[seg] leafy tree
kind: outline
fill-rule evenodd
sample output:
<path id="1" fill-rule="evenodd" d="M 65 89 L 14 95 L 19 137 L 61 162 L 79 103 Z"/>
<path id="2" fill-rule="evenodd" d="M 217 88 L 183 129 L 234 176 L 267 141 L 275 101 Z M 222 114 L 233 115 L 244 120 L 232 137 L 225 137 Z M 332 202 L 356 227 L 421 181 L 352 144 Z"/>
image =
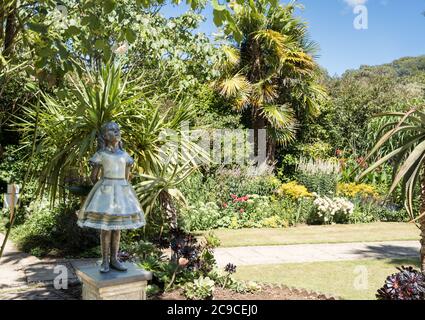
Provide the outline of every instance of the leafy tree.
<path id="1" fill-rule="evenodd" d="M 329 103 L 322 108 L 322 112 L 317 119 L 313 120 L 313 126 L 307 126 L 305 132 L 306 136 L 317 132 L 326 131 L 319 138 L 323 139 L 332 144 L 335 149 L 348 149 L 351 153 L 364 157 L 371 148 L 376 134 L 379 130 L 374 123 L 381 121 L 373 118 L 374 114 L 390 111 L 406 111 L 406 105 L 417 105 L 423 99 L 425 90 L 425 83 L 418 74 L 422 64 L 421 58 L 415 58 L 416 64 L 410 58 L 403 63 L 404 59 L 397 60 L 389 64 L 378 66 L 363 66 L 359 69 L 347 71 L 340 77 L 329 78 L 324 81 L 330 96 Z M 311 127 L 315 132 L 308 131 Z"/>

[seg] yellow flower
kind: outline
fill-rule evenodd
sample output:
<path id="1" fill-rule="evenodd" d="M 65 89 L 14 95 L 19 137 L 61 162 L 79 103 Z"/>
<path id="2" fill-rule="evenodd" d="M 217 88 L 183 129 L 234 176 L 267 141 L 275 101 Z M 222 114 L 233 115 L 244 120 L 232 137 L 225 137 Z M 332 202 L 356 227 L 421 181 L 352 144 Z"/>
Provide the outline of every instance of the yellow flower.
<path id="1" fill-rule="evenodd" d="M 363 184 L 349 183 L 340 183 L 337 187 L 337 191 L 338 195 L 354 198 L 358 196 L 363 197 L 372 197 L 377 198 L 379 195 L 375 188 L 371 185 L 366 184 L 362 183 Z"/>
<path id="2" fill-rule="evenodd" d="M 288 222 L 278 216 L 273 216 L 271 217 L 265 218 L 261 221 L 261 225 L 264 227 L 273 228 L 288 227 Z"/>
<path id="3" fill-rule="evenodd" d="M 297 183 L 293 181 L 288 183 L 281 185 L 277 192 L 280 196 L 288 196 L 294 199 L 304 198 L 307 197 L 311 197 L 312 195 L 313 194 L 309 193 L 306 187 Z"/>
<path id="4" fill-rule="evenodd" d="M 236 217 L 232 217 L 231 220 L 231 222 L 229 228 L 232 229 L 238 229 L 240 226 Z"/>

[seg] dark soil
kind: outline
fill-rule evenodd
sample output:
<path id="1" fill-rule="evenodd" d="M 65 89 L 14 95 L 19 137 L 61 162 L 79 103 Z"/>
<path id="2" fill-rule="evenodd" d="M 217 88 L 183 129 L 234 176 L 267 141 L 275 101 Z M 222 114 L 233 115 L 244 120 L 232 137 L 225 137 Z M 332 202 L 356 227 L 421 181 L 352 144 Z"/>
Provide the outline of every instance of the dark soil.
<path id="1" fill-rule="evenodd" d="M 216 288 L 213 295 L 213 300 L 335 300 L 336 298 L 304 290 L 290 288 L 285 286 L 279 286 L 263 285 L 260 291 L 252 293 L 239 293 L 226 289 Z M 163 295 L 147 298 L 153 300 L 186 300 L 181 289 L 165 293 L 161 294 Z"/>

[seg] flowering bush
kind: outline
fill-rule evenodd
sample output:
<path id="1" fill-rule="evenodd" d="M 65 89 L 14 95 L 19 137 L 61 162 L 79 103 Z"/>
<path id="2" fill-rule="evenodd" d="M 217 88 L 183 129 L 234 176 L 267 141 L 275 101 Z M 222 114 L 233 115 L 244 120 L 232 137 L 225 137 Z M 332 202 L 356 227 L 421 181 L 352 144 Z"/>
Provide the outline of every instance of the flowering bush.
<path id="1" fill-rule="evenodd" d="M 337 187 L 337 191 L 338 195 L 340 195 L 352 198 L 360 197 L 364 198 L 369 197 L 375 198 L 378 197 L 378 193 L 375 188 L 374 186 L 362 183 L 363 184 L 349 183 L 339 183 Z"/>
<path id="2" fill-rule="evenodd" d="M 333 159 L 323 160 L 318 159 L 314 160 L 311 159 L 307 161 L 306 159 L 301 158 L 298 165 L 297 170 L 297 174 L 296 178 L 298 182 L 305 186 L 308 190 L 308 191 L 317 193 L 321 195 L 334 195 L 336 191 L 337 183 L 340 177 L 340 171 L 341 169 L 338 162 Z"/>
<path id="3" fill-rule="evenodd" d="M 317 223 L 331 224 L 334 223 L 344 223 L 348 222 L 350 216 L 354 211 L 354 204 L 347 199 L 338 197 L 334 198 L 330 198 L 326 196 L 320 197 L 318 195 L 314 201 L 315 209 L 317 209 L 313 211 L 312 221 L 310 222 Z"/>
<path id="4" fill-rule="evenodd" d="M 287 227 L 289 226 L 288 221 L 276 215 L 266 218 L 264 218 L 261 222 L 262 227 L 271 228 L 276 228 Z"/>
<path id="5" fill-rule="evenodd" d="M 301 185 L 294 181 L 287 183 L 281 185 L 279 189 L 277 191 L 278 195 L 291 197 L 292 199 L 296 199 L 308 197 L 311 197 L 312 195 L 307 189 L 305 186 Z"/>

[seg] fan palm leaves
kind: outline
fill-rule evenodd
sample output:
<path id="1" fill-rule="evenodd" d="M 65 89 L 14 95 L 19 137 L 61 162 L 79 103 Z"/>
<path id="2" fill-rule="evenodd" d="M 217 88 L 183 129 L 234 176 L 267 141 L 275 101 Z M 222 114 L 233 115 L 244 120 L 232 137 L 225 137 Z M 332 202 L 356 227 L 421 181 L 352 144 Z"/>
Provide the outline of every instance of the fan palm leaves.
<path id="1" fill-rule="evenodd" d="M 370 172 L 391 161 L 393 166 L 393 173 L 392 184 L 389 190 L 390 195 L 399 186 L 401 186 L 406 208 L 413 222 L 418 222 L 421 233 L 421 262 L 422 270 L 425 270 L 425 178 L 424 174 L 425 148 L 425 114 L 423 106 L 422 107 L 414 108 L 405 113 L 401 112 L 391 112 L 380 115 L 395 120 L 387 122 L 380 130 L 381 135 L 365 160 L 368 160 L 386 146 L 389 142 L 393 142 L 393 148 L 389 150 L 386 154 L 382 155 L 362 173 L 360 174 L 359 179 L 365 176 Z M 415 212 L 414 207 L 415 190 L 418 185 L 421 190 L 419 212 Z"/>
<path id="2" fill-rule="evenodd" d="M 308 38 L 306 24 L 294 17 L 293 13 L 296 7 L 294 1 L 287 5 L 282 5 L 275 1 L 266 0 L 252 1 L 247 1 L 243 4 L 239 1 L 232 1 L 229 6 L 232 10 L 232 17 L 242 37 L 242 41 L 238 42 L 231 38 L 222 48 L 222 57 L 217 63 L 215 68 L 219 76 L 212 84 L 220 94 L 234 102 L 234 109 L 238 111 L 250 110 L 252 124 L 255 129 L 267 128 L 271 135 L 270 143 L 278 143 L 285 144 L 294 139 L 297 124 L 295 113 L 290 109 L 301 108 L 303 112 L 314 115 L 318 112 L 318 107 L 326 96 L 324 89 L 316 82 L 317 67 L 313 57 L 315 46 Z"/>

